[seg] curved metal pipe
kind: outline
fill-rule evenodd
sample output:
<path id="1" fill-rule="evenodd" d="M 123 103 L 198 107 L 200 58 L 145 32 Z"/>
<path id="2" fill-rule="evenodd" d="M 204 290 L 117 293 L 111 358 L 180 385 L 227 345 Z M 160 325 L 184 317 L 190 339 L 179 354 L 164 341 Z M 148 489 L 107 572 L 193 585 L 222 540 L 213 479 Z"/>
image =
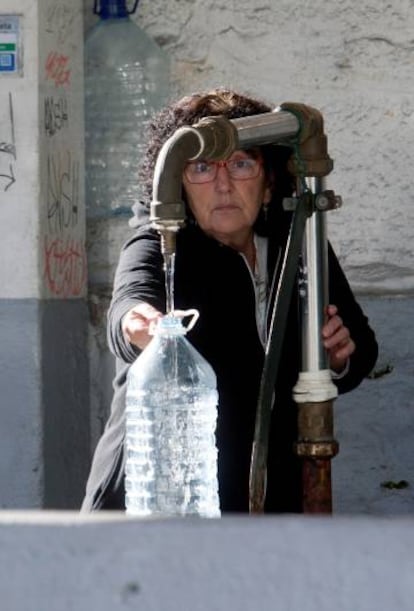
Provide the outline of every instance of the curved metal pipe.
<path id="1" fill-rule="evenodd" d="M 298 132 L 300 126 L 297 117 L 289 111 L 280 110 L 278 108 L 271 112 L 230 120 L 237 131 L 239 148 L 248 148 L 252 146 L 258 146 L 266 144 L 274 144 L 281 143 L 295 136 Z"/>
<path id="2" fill-rule="evenodd" d="M 151 204 L 150 220 L 155 228 L 161 231 L 177 231 L 185 219 L 185 208 L 182 199 L 182 175 L 186 162 L 191 159 L 203 158 L 218 160 L 227 158 L 236 148 L 247 148 L 254 145 L 280 142 L 297 134 L 299 127 L 299 122 L 295 115 L 288 111 L 276 109 L 272 112 L 231 120 L 221 116 L 206 117 L 193 126 L 179 128 L 164 144 L 157 159 L 153 179 L 153 200 Z"/>
<path id="3" fill-rule="evenodd" d="M 161 247 L 163 254 L 170 255 L 175 252 L 175 243 L 176 233 L 185 221 L 185 207 L 182 197 L 182 176 L 186 161 L 202 157 L 212 159 L 222 159 L 228 157 L 236 147 L 237 133 L 231 123 L 223 117 L 215 117 L 210 121 L 206 120 L 203 125 L 179 128 L 163 145 L 156 161 L 153 179 L 153 197 L 150 209 L 150 221 L 153 227 L 161 233 Z"/>
<path id="4" fill-rule="evenodd" d="M 156 162 L 153 179 L 153 198 L 150 211 L 150 220 L 155 228 L 161 230 L 165 229 L 176 230 L 180 227 L 185 218 L 184 202 L 182 200 L 182 174 L 186 162 L 197 155 L 203 149 L 203 141 L 198 131 L 191 127 L 184 127 L 177 130 L 165 143 L 161 149 Z"/>

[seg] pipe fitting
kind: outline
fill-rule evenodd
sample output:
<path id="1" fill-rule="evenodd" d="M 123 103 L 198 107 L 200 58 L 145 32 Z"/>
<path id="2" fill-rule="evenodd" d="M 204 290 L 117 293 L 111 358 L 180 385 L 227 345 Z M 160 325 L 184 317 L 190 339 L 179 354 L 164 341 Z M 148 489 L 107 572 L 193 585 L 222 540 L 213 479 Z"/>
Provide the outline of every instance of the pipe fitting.
<path id="1" fill-rule="evenodd" d="M 175 227 L 170 225 L 170 226 L 155 225 L 155 227 L 158 231 L 161 237 L 161 252 L 163 256 L 169 256 L 174 254 L 176 250 L 176 237 L 179 226 Z"/>
<path id="2" fill-rule="evenodd" d="M 338 454 L 339 450 L 339 443 L 335 440 L 328 442 L 297 442 L 295 445 L 295 449 L 297 456 L 302 457 L 325 459 L 330 459 L 334 457 Z"/>
<path id="3" fill-rule="evenodd" d="M 306 403 L 315 403 L 322 402 L 334 399 L 338 396 L 338 389 L 332 381 L 330 370 L 324 369 L 319 371 L 303 371 L 299 373 L 298 381 L 297 382 L 293 389 L 293 395 L 295 402 L 299 404 Z"/>
<path id="4" fill-rule="evenodd" d="M 291 173 L 296 176 L 309 176 L 320 177 L 328 175 L 333 170 L 333 161 L 329 156 L 327 150 L 327 138 L 324 132 L 324 124 L 322 114 L 315 108 L 299 103 L 294 103 L 288 102 L 281 105 L 280 109 L 294 114 L 299 123 L 299 131 L 297 137 L 298 144 L 296 154 L 293 154 L 288 163 L 288 168 Z"/>
<path id="5" fill-rule="evenodd" d="M 340 208 L 342 205 L 342 200 L 341 196 L 337 196 L 333 190 L 325 190 L 316 195 L 315 200 L 315 207 L 317 210 L 324 211 L 332 210 Z"/>
<path id="6" fill-rule="evenodd" d="M 339 445 L 333 436 L 333 405 L 332 400 L 314 403 L 304 403 L 298 405 L 298 441 L 295 445 L 295 449 L 298 456 L 312 458 L 328 459 L 333 457 L 338 453 Z"/>
<path id="7" fill-rule="evenodd" d="M 218 161 L 228 158 L 238 147 L 238 133 L 236 128 L 228 119 L 223 116 L 210 116 L 202 119 L 193 126 L 199 133 L 203 141 L 203 145 L 202 154 L 204 158 Z"/>

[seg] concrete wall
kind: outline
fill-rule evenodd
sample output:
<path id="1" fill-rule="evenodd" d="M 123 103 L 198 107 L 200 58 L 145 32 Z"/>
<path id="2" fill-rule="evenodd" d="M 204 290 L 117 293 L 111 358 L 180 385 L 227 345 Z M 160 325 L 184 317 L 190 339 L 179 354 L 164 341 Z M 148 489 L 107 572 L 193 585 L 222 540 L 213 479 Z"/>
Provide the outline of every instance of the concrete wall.
<path id="1" fill-rule="evenodd" d="M 412 576 L 414 568 L 413 554 L 414 532 L 412 519 L 322 518 L 228 518 L 220 520 L 143 521 L 103 516 L 86 520 L 70 514 L 57 515 L 37 514 L 20 515 L 0 515 L 0 547 L 2 607 L 8 611 L 38 611 L 51 608 L 55 611 L 114 611 L 142 609 L 146 611 L 253 611 L 297 611 L 301 609 L 308 611 L 391 611 L 411 611 L 414 592 Z"/>
<path id="2" fill-rule="evenodd" d="M 354 285 L 359 291 L 400 293 L 414 289 L 414 254 L 411 243 L 414 214 L 411 171 L 414 118 L 412 67 L 414 49 L 412 39 L 414 16 L 411 0 L 402 0 L 398 3 L 344 0 L 306 2 L 286 0 L 276 2 L 197 0 L 179 1 L 141 0 L 136 18 L 138 23 L 157 39 L 170 53 L 173 63 L 175 93 L 181 94 L 218 85 L 227 85 L 263 97 L 276 106 L 285 101 L 300 101 L 318 107 L 324 115 L 330 154 L 336 164 L 328 183 L 345 200 L 343 209 L 330 215 L 331 237 Z M 91 25 L 90 0 L 85 2 L 86 32 Z"/>
<path id="3" fill-rule="evenodd" d="M 83 183 L 83 28 L 81 3 L 62 0 L 12 1 L 3 0 L 0 10 L 0 21 L 11 15 L 18 19 L 19 69 L 13 72 L 0 71 L 0 226 L 2 231 L 0 265 L 0 379 L 2 420 L 0 444 L 2 454 L 0 478 L 2 507 L 75 507 L 79 504 L 88 467 L 89 447 L 87 330 L 85 225 Z"/>

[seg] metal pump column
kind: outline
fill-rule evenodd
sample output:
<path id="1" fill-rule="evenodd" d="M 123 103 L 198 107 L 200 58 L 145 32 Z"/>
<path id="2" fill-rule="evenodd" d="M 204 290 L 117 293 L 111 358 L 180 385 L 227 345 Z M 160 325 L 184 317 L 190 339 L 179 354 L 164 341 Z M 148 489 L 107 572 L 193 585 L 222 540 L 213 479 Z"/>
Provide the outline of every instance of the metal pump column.
<path id="1" fill-rule="evenodd" d="M 322 330 L 328 298 L 328 250 L 325 212 L 340 205 L 340 199 L 331 191 L 325 191 L 325 176 L 331 171 L 333 164 L 327 153 L 326 138 L 323 133 L 323 121 L 321 116 L 317 117 L 318 128 L 310 137 L 303 140 L 290 160 L 290 169 L 297 178 L 297 193 L 312 193 L 313 212 L 306 222 L 299 279 L 299 293 L 302 339 L 302 366 L 297 383 L 293 390 L 293 395 L 298 407 L 298 441 L 296 445 L 296 453 L 302 458 L 303 504 L 304 513 L 332 513 L 331 468 L 330 460 L 338 453 L 338 444 L 333 436 L 333 401 L 337 395 L 337 387 L 333 384 L 327 356 L 322 339 Z M 292 111 L 307 114 L 307 110 L 292 104 Z"/>
<path id="2" fill-rule="evenodd" d="M 154 176 L 150 220 L 161 235 L 164 256 L 175 252 L 175 235 L 185 220 L 185 210 L 182 198 L 182 174 L 187 160 L 201 158 L 215 160 L 226 159 L 235 149 L 268 144 L 287 144 L 295 148 L 288 168 L 298 179 L 298 201 L 303 198 L 301 210 L 293 227 L 292 252 L 295 256 L 299 251 L 298 243 L 304 223 L 304 215 L 308 216 L 303 244 L 303 266 L 300 286 L 302 310 L 302 335 L 303 353 L 302 370 L 294 390 L 294 398 L 299 408 L 299 437 L 296 450 L 303 460 L 304 513 L 325 513 L 331 511 L 330 459 L 337 453 L 338 446 L 333 437 L 332 402 L 337 393 L 331 377 L 322 343 L 321 331 L 327 298 L 326 242 L 324 212 L 338 205 L 339 200 L 332 191 L 324 191 L 323 177 L 331 171 L 333 164 L 327 153 L 322 117 L 318 111 L 302 104 L 285 103 L 272 112 L 231 120 L 220 117 L 208 117 L 191 127 L 179 128 L 163 146 L 157 160 Z M 263 512 L 265 492 L 265 473 L 267 454 L 267 439 L 270 417 L 271 401 L 267 399 L 263 415 L 259 409 L 255 428 L 261 430 L 260 443 L 256 443 L 256 431 L 252 458 L 253 484 L 259 482 L 253 495 L 251 486 L 251 511 Z M 266 395 L 270 398 L 273 364 L 264 374 Z M 255 459 L 255 447 L 262 447 Z M 290 291 L 291 281 L 284 284 Z"/>
<path id="3" fill-rule="evenodd" d="M 325 309 L 328 302 L 328 284 L 326 224 L 325 211 L 316 209 L 307 221 L 303 243 L 302 258 L 299 281 L 299 293 L 302 339 L 302 369 L 292 394 L 298 406 L 298 441 L 296 445 L 296 452 L 302 459 L 303 497 L 303 513 L 332 513 L 331 475 L 330 460 L 338 453 L 338 444 L 333 437 L 333 401 L 337 395 L 337 388 L 332 382 L 327 355 L 322 343 L 322 331 Z M 307 188 L 313 193 L 317 200 L 318 194 L 324 192 L 324 178 L 306 178 Z"/>

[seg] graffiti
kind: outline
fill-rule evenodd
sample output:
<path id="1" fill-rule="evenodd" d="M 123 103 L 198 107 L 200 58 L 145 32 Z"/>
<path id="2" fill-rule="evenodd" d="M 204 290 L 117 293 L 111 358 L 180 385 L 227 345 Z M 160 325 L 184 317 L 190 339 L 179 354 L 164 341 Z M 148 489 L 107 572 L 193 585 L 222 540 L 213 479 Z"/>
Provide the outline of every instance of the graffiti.
<path id="1" fill-rule="evenodd" d="M 9 33 L 9 31 L 12 31 L 13 27 L 11 23 L 9 22 L 1 22 L 0 25 L 0 32 L 5 32 Z"/>
<path id="2" fill-rule="evenodd" d="M 86 284 L 87 268 L 86 253 L 84 240 L 73 233 L 78 224 L 79 218 L 79 211 L 80 161 L 69 151 L 53 151 L 47 157 L 47 218 L 48 228 L 44 243 L 44 276 L 46 285 L 52 294 L 63 298 L 80 296 Z"/>
<path id="3" fill-rule="evenodd" d="M 67 99 L 61 96 L 56 99 L 52 96 L 44 98 L 44 124 L 46 133 L 48 136 L 52 136 L 64 127 L 68 125 L 68 106 Z"/>
<path id="4" fill-rule="evenodd" d="M 87 270 L 87 264 L 86 253 L 84 244 L 81 240 L 72 237 L 62 238 L 51 238 L 46 237 L 44 244 L 44 275 L 46 283 L 51 293 L 63 298 L 80 296 L 86 284 Z"/>
<path id="5" fill-rule="evenodd" d="M 11 93 L 9 93 L 8 100 L 8 116 L 4 126 L 8 132 L 6 136 L 2 141 L 0 138 L 0 188 L 6 191 L 16 182 L 13 163 L 16 159 L 15 130 L 13 106 L 13 102 Z"/>
<path id="6" fill-rule="evenodd" d="M 74 227 L 78 224 L 79 202 L 79 180 L 80 164 L 78 160 L 72 158 L 72 154 L 68 151 L 65 153 L 55 152 L 49 155 L 47 159 L 47 209 L 48 229 L 51 234 L 61 233 L 65 229 Z"/>
<path id="7" fill-rule="evenodd" d="M 58 45 L 63 45 L 72 33 L 75 20 L 76 12 L 73 6 L 67 6 L 67 5 L 54 2 L 53 5 L 48 7 L 46 13 L 46 33 L 55 34 Z"/>
<path id="8" fill-rule="evenodd" d="M 56 87 L 61 86 L 70 85 L 70 77 L 71 71 L 68 66 L 71 59 L 67 56 L 59 53 L 55 51 L 56 52 L 50 52 L 47 58 L 45 66 L 46 80 L 52 80 L 55 84 Z"/>

